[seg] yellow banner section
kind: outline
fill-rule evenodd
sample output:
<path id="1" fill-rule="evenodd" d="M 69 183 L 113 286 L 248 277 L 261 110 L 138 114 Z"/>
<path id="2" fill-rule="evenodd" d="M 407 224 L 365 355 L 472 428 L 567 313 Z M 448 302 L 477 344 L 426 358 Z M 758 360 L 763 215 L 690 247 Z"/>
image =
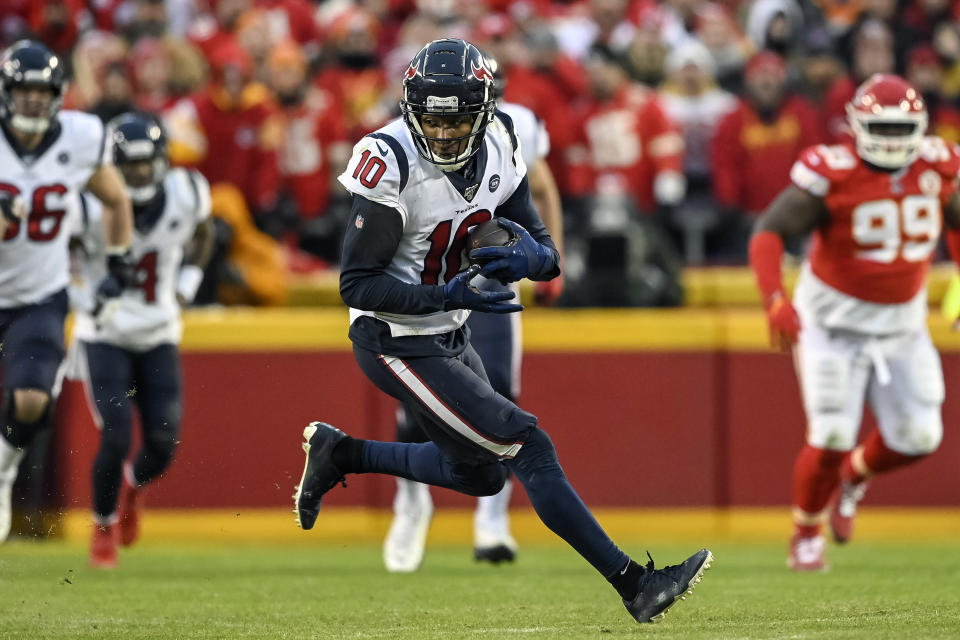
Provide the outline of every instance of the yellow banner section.
<path id="1" fill-rule="evenodd" d="M 758 306 L 760 301 L 753 273 L 748 267 L 713 267 L 685 268 L 681 275 L 685 306 L 700 307 Z M 338 273 L 332 271 L 316 274 L 293 276 L 289 304 L 295 306 L 338 306 L 342 304 L 338 287 Z M 931 305 L 939 305 L 953 275 L 958 270 L 951 262 L 935 264 L 931 267 L 927 283 L 928 293 Z M 788 290 L 792 290 L 798 273 L 797 265 L 785 265 L 783 272 L 784 281 Z M 530 281 L 522 281 L 521 286 L 521 298 L 524 304 L 533 305 L 533 293 Z"/>
<path id="2" fill-rule="evenodd" d="M 391 522 L 392 511 L 384 509 L 354 508 L 325 508 L 314 529 L 306 533 L 298 528 L 289 509 L 238 509 L 147 510 L 143 517 L 143 540 L 148 543 L 283 544 L 381 544 Z M 790 510 L 784 508 L 738 508 L 726 510 L 710 508 L 636 509 L 594 509 L 597 519 L 613 538 L 622 543 L 687 542 L 784 542 L 790 533 Z M 857 518 L 857 541 L 955 541 L 960 527 L 960 509 L 875 508 L 863 508 Z M 429 544 L 472 545 L 473 510 L 443 509 L 435 514 L 430 527 Z M 563 544 L 560 540 L 543 525 L 531 509 L 513 509 L 511 513 L 511 531 L 520 544 Z M 90 537 L 92 521 L 88 510 L 74 509 L 64 514 L 63 533 L 67 542 L 86 543 Z"/>
<path id="3" fill-rule="evenodd" d="M 593 309 L 587 310 L 535 309 L 523 312 L 523 344 L 527 352 L 594 352 L 705 351 L 719 350 L 763 352 L 767 350 L 767 333 L 763 312 L 758 309 Z M 183 351 L 349 351 L 347 309 L 341 308 L 302 308 L 268 309 L 233 308 L 210 310 L 191 310 L 184 315 Z M 942 351 L 960 351 L 960 333 L 952 332 L 947 322 L 938 314 L 932 314 L 928 322 L 935 342 Z"/>

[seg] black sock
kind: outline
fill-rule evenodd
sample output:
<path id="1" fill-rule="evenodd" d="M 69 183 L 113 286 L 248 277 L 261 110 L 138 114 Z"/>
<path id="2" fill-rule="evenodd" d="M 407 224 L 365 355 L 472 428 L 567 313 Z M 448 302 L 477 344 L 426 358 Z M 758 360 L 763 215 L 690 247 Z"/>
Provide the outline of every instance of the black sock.
<path id="1" fill-rule="evenodd" d="M 631 559 L 626 566 L 607 578 L 623 599 L 629 601 L 633 600 L 638 595 L 640 577 L 646 572 L 645 568 Z"/>
<path id="2" fill-rule="evenodd" d="M 353 438 L 348 436 L 339 442 L 335 447 L 332 453 L 332 459 L 334 464 L 340 472 L 344 474 L 353 473 L 362 473 L 362 447 L 365 440 Z"/>

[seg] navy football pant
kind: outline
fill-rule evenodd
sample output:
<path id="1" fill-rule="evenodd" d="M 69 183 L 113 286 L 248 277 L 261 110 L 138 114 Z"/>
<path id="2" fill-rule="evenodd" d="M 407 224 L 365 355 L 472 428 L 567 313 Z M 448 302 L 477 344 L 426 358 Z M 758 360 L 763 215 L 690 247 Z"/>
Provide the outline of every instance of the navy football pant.
<path id="1" fill-rule="evenodd" d="M 177 347 L 172 344 L 162 344 L 146 352 L 136 352 L 102 342 L 85 344 L 89 375 L 88 385 L 102 429 L 100 446 L 93 465 L 94 511 L 97 515 L 108 516 L 116 510 L 123 466 L 131 445 L 134 405 L 139 410 L 142 434 L 142 446 L 133 465 L 133 475 L 138 486 L 148 483 L 167 469 L 173 457 L 179 433 L 182 411 L 182 387 L 180 363 Z"/>
<path id="2" fill-rule="evenodd" d="M 498 314 L 473 311 L 470 315 L 467 322 L 470 332 L 470 343 L 480 358 L 489 383 L 497 393 L 511 401 L 516 403 L 519 389 L 520 345 L 520 314 Z M 408 408 L 402 405 L 398 409 L 396 432 L 396 441 L 418 443 L 430 440 L 416 418 L 416 407 Z M 485 285 L 483 290 L 509 291 L 511 288 L 492 283 L 496 286 Z"/>
<path id="3" fill-rule="evenodd" d="M 3 412 L 4 428 L 0 430 L 5 438 L 15 447 L 22 448 L 28 446 L 40 430 L 47 425 L 52 399 L 45 414 L 39 421 L 32 423 L 22 423 L 16 419 L 13 395 L 15 389 L 37 389 L 51 395 L 57 378 L 57 372 L 65 354 L 64 341 L 64 323 L 68 308 L 67 292 L 63 290 L 37 304 L 7 309 L 0 309 L 0 359 L 3 369 Z"/>
<path id="4" fill-rule="evenodd" d="M 494 391 L 488 382 L 479 358 L 471 345 L 458 357 L 426 357 L 402 358 L 379 354 L 354 345 L 354 352 L 361 369 L 382 390 L 415 411 L 431 442 L 417 444 L 365 441 L 362 450 L 362 468 L 364 472 L 386 473 L 476 496 L 496 494 L 502 487 L 509 467 L 524 487 L 538 515 L 547 526 L 565 540 L 604 576 L 609 576 L 627 564 L 628 558 L 607 536 L 571 486 L 560 465 L 550 438 L 538 427 L 536 418 Z"/>

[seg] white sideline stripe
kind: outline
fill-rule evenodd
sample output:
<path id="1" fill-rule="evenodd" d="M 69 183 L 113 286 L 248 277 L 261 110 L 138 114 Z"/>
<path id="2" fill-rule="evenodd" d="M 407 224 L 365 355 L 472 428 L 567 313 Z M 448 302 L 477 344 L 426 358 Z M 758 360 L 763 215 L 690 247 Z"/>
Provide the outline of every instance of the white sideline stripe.
<path id="1" fill-rule="evenodd" d="M 462 436 L 502 458 L 513 458 L 522 447 L 522 443 L 503 444 L 491 441 L 472 428 L 451 410 L 407 367 L 405 362 L 396 357 L 380 355 L 383 361 L 409 390 L 415 394 L 436 416 Z"/>

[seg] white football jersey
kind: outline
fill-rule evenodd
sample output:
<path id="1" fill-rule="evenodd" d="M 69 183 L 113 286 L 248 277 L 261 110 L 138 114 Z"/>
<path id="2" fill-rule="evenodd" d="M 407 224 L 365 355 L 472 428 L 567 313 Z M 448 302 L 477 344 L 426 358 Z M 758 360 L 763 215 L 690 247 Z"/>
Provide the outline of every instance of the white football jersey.
<path id="1" fill-rule="evenodd" d="M 34 304 L 67 287 L 70 279 L 68 247 L 70 235 L 76 231 L 79 221 L 76 216 L 79 193 L 86 185 L 91 176 L 100 166 L 111 162 L 112 145 L 107 143 L 106 128 L 96 116 L 76 111 L 61 111 L 58 116 L 60 130 L 51 143 L 42 145 L 30 154 L 18 154 L 18 146 L 4 129 L 0 135 L 0 189 L 13 193 L 22 199 L 28 210 L 27 221 L 9 224 L 0 246 L 0 309 Z"/>
<path id="2" fill-rule="evenodd" d="M 184 247 L 194 235 L 196 226 L 210 216 L 210 196 L 208 183 L 198 172 L 171 168 L 163 182 L 166 201 L 163 211 L 152 227 L 144 232 L 134 229 L 131 246 L 134 283 L 118 298 L 106 304 L 113 306 L 101 311 L 99 327 L 91 314 L 94 307 L 96 287 L 106 276 L 105 244 L 100 217 L 102 206 L 95 198 L 86 193 L 88 231 L 82 236 L 86 255 L 72 298 L 77 308 L 76 336 L 83 341 L 101 341 L 136 351 L 145 351 L 163 343 L 179 343 L 182 332 L 179 306 L 176 293 Z"/>
<path id="3" fill-rule="evenodd" d="M 519 104 L 507 102 L 500 103 L 499 109 L 505 113 L 512 119 L 524 162 L 528 169 L 533 166 L 536 161 L 547 156 L 550 150 L 550 139 L 543 122 L 528 108 Z"/>
<path id="4" fill-rule="evenodd" d="M 419 155 L 412 137 L 402 119 L 394 120 L 376 132 L 365 137 L 354 147 L 353 156 L 339 180 L 348 191 L 399 211 L 402 218 L 403 234 L 387 273 L 405 283 L 436 285 L 446 283 L 460 270 L 466 236 L 470 228 L 492 218 L 497 207 L 511 196 L 526 174 L 526 168 L 509 119 L 498 114 L 487 127 L 483 143 L 487 154 L 486 166 L 474 189 L 464 195 L 455 188 L 443 171 Z M 350 309 L 351 324 L 360 315 L 371 315 L 387 323 L 393 336 L 426 335 L 445 333 L 459 328 L 469 316 L 469 311 L 462 309 L 423 315 L 393 314 Z M 362 218 L 358 216 L 352 223 L 362 228 Z"/>

